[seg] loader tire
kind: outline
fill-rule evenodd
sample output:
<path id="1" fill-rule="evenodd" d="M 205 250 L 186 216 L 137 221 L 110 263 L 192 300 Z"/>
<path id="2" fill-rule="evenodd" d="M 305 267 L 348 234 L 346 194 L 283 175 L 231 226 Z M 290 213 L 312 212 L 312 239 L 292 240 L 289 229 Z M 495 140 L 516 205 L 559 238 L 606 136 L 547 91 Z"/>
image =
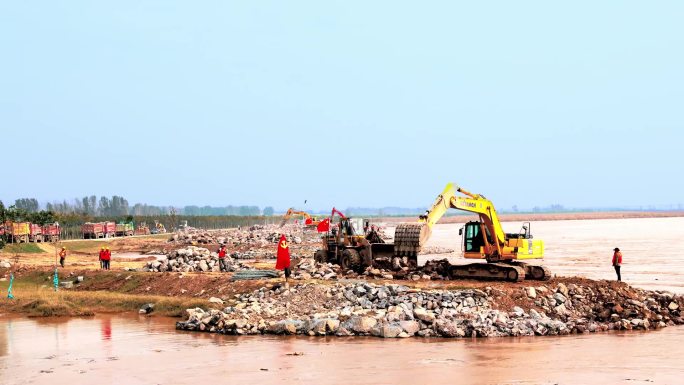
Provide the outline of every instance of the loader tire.
<path id="1" fill-rule="evenodd" d="M 345 249 L 342 254 L 340 261 L 340 265 L 343 271 L 352 270 L 358 272 L 361 268 L 361 259 L 360 255 L 357 250 L 353 249 Z"/>
<path id="2" fill-rule="evenodd" d="M 314 261 L 320 263 L 327 263 L 327 253 L 326 251 L 321 249 L 322 250 L 317 250 L 314 254 Z"/>

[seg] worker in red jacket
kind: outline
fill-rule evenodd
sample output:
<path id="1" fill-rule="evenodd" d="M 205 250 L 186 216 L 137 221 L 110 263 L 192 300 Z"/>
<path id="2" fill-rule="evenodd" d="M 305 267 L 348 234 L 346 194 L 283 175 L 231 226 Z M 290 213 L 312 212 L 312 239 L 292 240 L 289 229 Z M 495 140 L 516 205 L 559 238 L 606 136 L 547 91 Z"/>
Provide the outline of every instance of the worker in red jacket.
<path id="1" fill-rule="evenodd" d="M 615 247 L 614 252 L 612 260 L 612 265 L 613 265 L 617 275 L 617 281 L 621 281 L 621 272 L 620 272 L 622 261 L 622 255 L 619 248 Z"/>
<path id="2" fill-rule="evenodd" d="M 110 266 L 111 254 L 110 250 L 106 247 L 105 248 L 102 259 L 103 259 L 103 268 L 106 270 L 110 270 Z"/>
<path id="3" fill-rule="evenodd" d="M 285 235 L 281 235 L 280 239 L 278 243 L 277 255 L 277 259 L 275 268 L 279 270 L 284 270 L 285 280 L 285 288 L 289 290 L 289 283 L 288 281 L 291 274 L 290 265 L 291 263 L 289 251 L 289 246 L 287 241 Z"/>
<path id="4" fill-rule="evenodd" d="M 225 271 L 229 271 L 226 265 L 226 255 L 227 253 L 226 248 L 224 244 L 221 244 L 221 245 L 218 251 L 219 264 L 220 270 L 221 272 Z"/>
<path id="5" fill-rule="evenodd" d="M 105 252 L 105 247 L 101 247 L 100 251 L 99 252 L 99 258 L 100 268 L 103 269 L 104 269 L 104 261 L 103 257 Z"/>

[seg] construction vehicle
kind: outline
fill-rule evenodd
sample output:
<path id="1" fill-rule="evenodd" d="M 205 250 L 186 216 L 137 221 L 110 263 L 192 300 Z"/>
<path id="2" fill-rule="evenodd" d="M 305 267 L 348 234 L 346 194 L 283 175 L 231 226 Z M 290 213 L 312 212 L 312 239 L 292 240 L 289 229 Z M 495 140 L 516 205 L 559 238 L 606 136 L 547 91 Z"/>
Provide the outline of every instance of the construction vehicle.
<path id="1" fill-rule="evenodd" d="M 150 230 L 148 226 L 147 227 L 146 222 L 140 222 L 138 225 L 138 226 L 135 231 L 135 235 L 150 235 Z"/>
<path id="2" fill-rule="evenodd" d="M 152 229 L 152 233 L 157 234 L 163 234 L 167 232 L 165 226 L 160 222 L 156 220 L 155 221 L 155 226 L 153 230 Z"/>
<path id="3" fill-rule="evenodd" d="M 413 263 L 417 263 L 417 255 L 430 237 L 433 226 L 451 208 L 478 214 L 480 220 L 467 222 L 459 232 L 463 237 L 462 249 L 465 258 L 474 259 L 485 259 L 487 263 L 478 263 L 450 266 L 450 277 L 455 278 L 502 279 L 516 282 L 526 279 L 545 280 L 551 277 L 550 271 L 543 266 L 528 264 L 520 261 L 543 258 L 544 245 L 542 240 L 534 240 L 530 232 L 530 222 L 524 223 L 519 233 L 505 233 L 500 223 L 493 203 L 480 194 L 472 194 L 450 182 L 425 214 L 420 216 L 418 223 L 405 223 L 398 225 L 395 232 L 394 249 L 395 255 L 406 257 Z M 463 194 L 459 197 L 456 192 Z"/>
<path id="4" fill-rule="evenodd" d="M 95 223 L 87 222 L 81 226 L 81 229 L 84 239 L 96 239 L 104 237 L 105 233 L 104 223 L 102 222 Z"/>
<path id="5" fill-rule="evenodd" d="M 43 225 L 42 229 L 44 241 L 49 242 L 55 242 L 59 241 L 60 237 L 60 228 L 59 224 L 56 222 L 52 224 Z"/>
<path id="6" fill-rule="evenodd" d="M 117 223 L 115 229 L 116 227 L 116 235 L 119 236 L 130 236 L 134 235 L 134 224 L 132 223 Z"/>
<path id="7" fill-rule="evenodd" d="M 5 233 L 8 242 L 13 243 L 27 243 L 30 241 L 31 225 L 29 222 L 5 222 Z"/>
<path id="8" fill-rule="evenodd" d="M 313 253 L 315 261 L 322 263 L 338 263 L 343 270 L 353 270 L 359 272 L 370 266 L 381 266 L 385 267 L 390 264 L 394 253 L 394 245 L 386 243 L 379 237 L 369 220 L 360 218 L 349 218 L 339 211 L 333 208 L 329 219 L 331 223 L 336 214 L 340 217 L 339 222 L 334 225 L 331 224 L 327 232 L 322 236 L 322 248 Z"/>
<path id="9" fill-rule="evenodd" d="M 43 230 L 42 226 L 33 223 L 29 223 L 29 241 L 35 243 L 44 241 L 43 240 Z"/>
<path id="10" fill-rule="evenodd" d="M 316 228 L 320 222 L 317 218 L 313 217 L 309 214 L 307 212 L 294 210 L 294 208 L 289 208 L 285 215 L 284 215 L 282 220 L 280 224 L 280 227 L 284 226 L 287 221 L 293 216 L 302 216 L 305 220 L 304 224 L 306 228 Z"/>

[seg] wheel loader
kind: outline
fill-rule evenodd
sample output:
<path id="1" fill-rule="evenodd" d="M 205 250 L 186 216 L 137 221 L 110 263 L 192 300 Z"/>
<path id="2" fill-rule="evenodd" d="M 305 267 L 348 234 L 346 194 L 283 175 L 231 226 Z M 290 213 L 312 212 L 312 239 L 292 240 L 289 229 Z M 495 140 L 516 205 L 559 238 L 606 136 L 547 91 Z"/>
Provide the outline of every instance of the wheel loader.
<path id="1" fill-rule="evenodd" d="M 466 223 L 459 232 L 463 237 L 462 249 L 464 257 L 470 259 L 484 259 L 486 263 L 477 263 L 450 266 L 450 277 L 455 278 L 499 279 L 517 282 L 526 279 L 545 280 L 550 279 L 551 274 L 547 267 L 525 263 L 524 260 L 543 259 L 544 247 L 543 241 L 534 239 L 530 232 L 530 225 L 527 221 L 518 233 L 505 233 L 500 223 L 493 203 L 480 194 L 473 194 L 449 182 L 430 208 L 419 219 L 417 223 L 403 223 L 398 225 L 395 232 L 394 255 L 408 257 L 412 263 L 417 263 L 417 255 L 430 237 L 433 226 L 451 208 L 478 214 L 479 220 Z M 456 191 L 462 195 L 456 195 Z"/>
<path id="2" fill-rule="evenodd" d="M 384 242 L 367 219 L 346 217 L 339 211 L 333 208 L 330 221 L 338 214 L 340 218 L 338 223 L 331 225 L 329 230 L 322 237 L 322 248 L 315 252 L 314 259 L 318 262 L 339 264 L 343 270 L 353 270 L 359 272 L 370 266 L 379 266 L 390 262 L 394 252 L 394 245 Z"/>

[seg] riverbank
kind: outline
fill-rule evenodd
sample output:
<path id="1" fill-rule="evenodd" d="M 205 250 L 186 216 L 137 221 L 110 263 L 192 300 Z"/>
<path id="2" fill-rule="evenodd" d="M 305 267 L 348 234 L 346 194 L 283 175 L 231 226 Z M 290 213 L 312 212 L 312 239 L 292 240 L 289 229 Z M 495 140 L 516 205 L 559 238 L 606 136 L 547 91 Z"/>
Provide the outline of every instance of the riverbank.
<path id="1" fill-rule="evenodd" d="M 684 297 L 664 291 L 641 290 L 619 282 L 576 278 L 554 278 L 549 281 L 528 281 L 513 283 L 464 280 L 420 280 L 416 281 L 375 279 L 366 277 L 295 281 L 291 289 L 285 290 L 280 279 L 230 281 L 231 273 L 159 273 L 116 271 L 73 271 L 61 277 L 61 282 L 75 282 L 71 288 L 61 287 L 56 293 L 52 286 L 52 270 L 23 267 L 15 272 L 14 300 L 0 299 L 0 312 L 31 316 L 87 316 L 99 313 L 134 313 L 147 304 L 154 304 L 154 314 L 185 318 L 177 324 L 177 329 L 239 335 L 256 334 L 279 334 L 399 337 L 477 337 L 555 335 L 613 330 L 656 329 L 684 323 L 680 311 L 684 303 Z M 6 291 L 8 281 L 0 282 L 0 290 Z"/>
<path id="2" fill-rule="evenodd" d="M 623 283 L 582 279 L 556 279 L 552 281 L 520 285 L 508 284 L 504 287 L 463 288 L 459 289 L 425 289 L 411 285 L 364 282 L 340 282 L 330 285 L 303 283 L 287 289 L 279 285 L 265 287 L 248 294 L 241 295 L 222 310 L 187 309 L 185 321 L 177 323 L 177 329 L 225 334 L 296 334 L 314 336 L 374 336 L 387 338 L 406 337 L 486 337 L 556 335 L 613 330 L 656 329 L 684 323 L 680 313 L 684 298 L 667 292 L 640 290 Z"/>

